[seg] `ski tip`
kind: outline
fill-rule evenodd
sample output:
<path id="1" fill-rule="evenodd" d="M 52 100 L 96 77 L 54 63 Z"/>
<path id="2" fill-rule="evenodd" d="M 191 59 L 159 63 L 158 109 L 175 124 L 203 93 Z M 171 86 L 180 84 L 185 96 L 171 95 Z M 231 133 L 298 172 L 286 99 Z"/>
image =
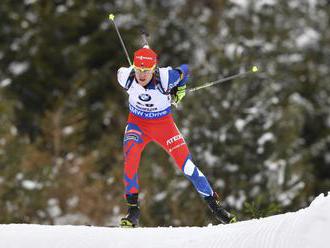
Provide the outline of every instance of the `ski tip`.
<path id="1" fill-rule="evenodd" d="M 232 216 L 229 222 L 229 224 L 237 223 L 238 221 L 238 220 L 236 216 Z"/>
<path id="2" fill-rule="evenodd" d="M 134 224 L 133 222 L 126 218 L 122 218 L 120 222 L 120 227 L 123 228 L 133 228 L 137 227 L 137 224 Z"/>
<path id="3" fill-rule="evenodd" d="M 109 20 L 114 21 L 115 15 L 111 13 L 109 15 Z"/>

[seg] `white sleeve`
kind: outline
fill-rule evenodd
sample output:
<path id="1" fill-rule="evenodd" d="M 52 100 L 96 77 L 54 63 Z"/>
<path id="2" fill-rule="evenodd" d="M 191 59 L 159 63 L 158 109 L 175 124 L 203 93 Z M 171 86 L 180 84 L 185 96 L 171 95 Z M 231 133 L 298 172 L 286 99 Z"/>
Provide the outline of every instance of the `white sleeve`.
<path id="1" fill-rule="evenodd" d="M 160 80 L 163 88 L 166 92 L 167 91 L 169 87 L 169 71 L 172 70 L 172 67 L 168 66 L 169 67 L 159 68 L 159 70 Z"/>
<path id="2" fill-rule="evenodd" d="M 122 67 L 118 70 L 117 75 L 117 79 L 120 85 L 124 88 L 126 87 L 126 83 L 132 69 L 131 67 Z"/>

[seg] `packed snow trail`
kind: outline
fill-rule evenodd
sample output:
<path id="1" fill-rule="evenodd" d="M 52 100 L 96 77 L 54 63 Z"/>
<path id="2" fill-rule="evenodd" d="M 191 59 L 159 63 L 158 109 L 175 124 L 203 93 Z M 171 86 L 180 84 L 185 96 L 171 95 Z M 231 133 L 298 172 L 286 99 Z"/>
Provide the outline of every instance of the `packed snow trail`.
<path id="1" fill-rule="evenodd" d="M 330 248 L 330 196 L 319 195 L 312 203 L 309 207 L 293 213 L 288 213 L 265 218 L 241 222 L 233 224 L 203 227 L 153 228 L 140 228 L 130 229 L 80 226 L 51 226 L 22 224 L 0 225 L 0 248 L 116 248 L 121 247 L 148 248 L 171 248 L 175 247 L 184 248 L 199 248 L 203 247 L 218 248 L 222 247 L 229 248 L 322 248 Z"/>

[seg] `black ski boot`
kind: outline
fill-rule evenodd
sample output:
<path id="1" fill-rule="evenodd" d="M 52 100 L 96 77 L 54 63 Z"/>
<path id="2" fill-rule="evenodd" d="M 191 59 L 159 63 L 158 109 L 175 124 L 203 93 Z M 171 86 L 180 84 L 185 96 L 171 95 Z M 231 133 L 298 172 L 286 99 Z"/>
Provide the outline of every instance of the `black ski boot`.
<path id="1" fill-rule="evenodd" d="M 137 227 L 139 222 L 140 210 L 138 204 L 138 194 L 134 194 L 130 195 L 126 195 L 126 199 L 128 204 L 128 215 L 127 213 L 126 217 L 122 218 L 120 224 L 121 227 L 130 228 Z"/>
<path id="2" fill-rule="evenodd" d="M 214 192 L 213 196 L 209 196 L 204 198 L 212 212 L 216 217 L 222 224 L 234 223 L 237 222 L 236 217 L 232 215 L 228 212 L 221 206 L 219 198 L 217 194 L 215 193 Z"/>

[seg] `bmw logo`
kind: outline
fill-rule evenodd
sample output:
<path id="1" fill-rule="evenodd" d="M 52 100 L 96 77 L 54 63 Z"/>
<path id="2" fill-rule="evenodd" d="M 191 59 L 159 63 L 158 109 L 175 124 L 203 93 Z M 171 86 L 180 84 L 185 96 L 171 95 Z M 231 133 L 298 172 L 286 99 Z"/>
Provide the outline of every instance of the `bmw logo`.
<path id="1" fill-rule="evenodd" d="M 142 101 L 146 102 L 151 100 L 151 96 L 148 94 L 141 94 L 141 96 L 140 94 L 138 98 Z"/>

